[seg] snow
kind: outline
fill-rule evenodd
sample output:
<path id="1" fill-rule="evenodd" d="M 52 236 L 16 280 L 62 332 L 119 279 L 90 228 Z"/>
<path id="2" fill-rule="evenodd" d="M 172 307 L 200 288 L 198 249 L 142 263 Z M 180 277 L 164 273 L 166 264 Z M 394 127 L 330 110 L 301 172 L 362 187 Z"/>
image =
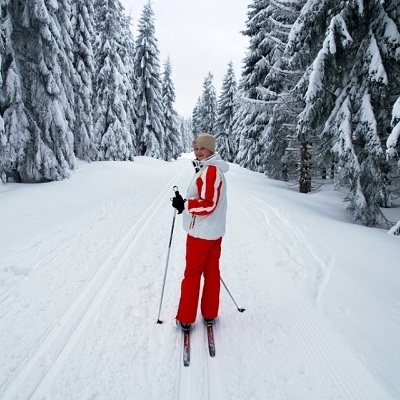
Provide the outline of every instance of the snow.
<path id="1" fill-rule="evenodd" d="M 388 138 L 386 142 L 388 156 L 395 156 L 396 152 L 396 145 L 399 141 L 400 135 L 400 96 L 395 103 L 393 107 L 392 120 L 392 124 L 394 127 Z"/>
<path id="2" fill-rule="evenodd" d="M 367 52 L 371 58 L 369 65 L 369 69 L 368 73 L 370 80 L 384 85 L 388 85 L 388 78 L 384 66 L 383 62 L 375 36 L 371 33 L 371 40 L 369 44 Z"/>
<path id="3" fill-rule="evenodd" d="M 339 194 L 328 185 L 319 192 L 305 195 L 292 190 L 282 182 L 269 180 L 264 176 L 232 164 L 226 176 L 228 184 L 228 222 L 221 260 L 222 276 L 239 307 L 247 309 L 240 313 L 222 287 L 220 317 L 215 327 L 216 357 L 211 359 L 207 353 L 205 334 L 200 317 L 192 333 L 191 367 L 182 367 L 181 338 L 174 323 L 184 263 L 185 239 L 179 214 L 176 218 L 161 314 L 162 324 L 156 324 L 173 215 L 170 199 L 175 184 L 184 194 L 193 173 L 189 154 L 176 161 L 167 162 L 146 157 L 137 157 L 134 162 L 106 162 L 80 163 L 68 180 L 43 184 L 7 184 L 0 186 L 0 333 L 0 396 L 1 400 L 22 399 L 215 399 L 234 399 L 380 400 L 400 398 L 400 299 L 399 238 L 384 231 L 353 224 Z"/>

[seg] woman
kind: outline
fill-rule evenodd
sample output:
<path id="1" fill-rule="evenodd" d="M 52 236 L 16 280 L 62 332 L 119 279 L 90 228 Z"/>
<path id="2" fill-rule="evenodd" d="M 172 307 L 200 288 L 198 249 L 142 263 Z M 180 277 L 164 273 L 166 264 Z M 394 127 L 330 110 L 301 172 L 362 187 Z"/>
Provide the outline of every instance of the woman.
<path id="1" fill-rule="evenodd" d="M 193 162 L 195 169 L 195 174 L 188 188 L 186 201 L 179 195 L 174 196 L 172 204 L 183 215 L 183 227 L 187 233 L 186 252 L 186 266 L 181 286 L 181 295 L 176 319 L 183 329 L 190 329 L 190 325 L 195 322 L 196 318 L 199 298 L 201 277 L 203 274 L 204 282 L 201 300 L 201 312 L 204 319 L 209 323 L 218 316 L 220 287 L 220 277 L 219 262 L 221 251 L 221 242 L 225 232 L 227 203 L 225 174 L 230 166 L 215 152 L 216 140 L 210 133 L 201 133 L 193 139 L 193 147 L 196 158 Z"/>

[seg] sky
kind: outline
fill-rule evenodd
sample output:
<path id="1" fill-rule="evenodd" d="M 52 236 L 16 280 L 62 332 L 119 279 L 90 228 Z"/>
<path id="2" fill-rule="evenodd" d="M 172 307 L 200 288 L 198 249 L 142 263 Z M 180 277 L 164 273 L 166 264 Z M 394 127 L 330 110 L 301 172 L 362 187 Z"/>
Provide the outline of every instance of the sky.
<path id="1" fill-rule="evenodd" d="M 181 335 L 174 322 L 184 268 L 186 235 L 182 226 L 182 215 L 174 215 L 170 199 L 175 184 L 183 194 L 193 177 L 192 154 L 186 154 L 181 158 L 171 162 L 137 156 L 133 162 L 79 162 L 70 179 L 40 184 L 0 184 L 0 399 L 5 400 L 127 399 L 144 400 L 266 400 L 389 400 L 400 399 L 400 301 L 399 236 L 389 235 L 387 230 L 369 228 L 352 223 L 340 193 L 327 183 L 316 192 L 305 195 L 297 192 L 286 183 L 268 179 L 264 174 L 253 172 L 232 164 L 225 175 L 228 188 L 227 230 L 223 240 L 220 267 L 223 279 L 242 314 L 222 286 L 219 317 L 215 325 L 216 357 L 210 358 L 200 311 L 191 334 L 191 359 L 189 367 L 183 367 Z M 157 324 L 159 313 L 163 324 Z"/>
<path id="2" fill-rule="evenodd" d="M 240 79 L 242 68 L 242 61 L 246 53 L 248 42 L 247 38 L 240 33 L 244 29 L 247 18 L 247 6 L 251 0 L 151 0 L 155 17 L 155 29 L 160 51 L 160 65 L 161 71 L 168 56 L 172 66 L 172 77 L 175 88 L 176 97 L 175 108 L 178 113 L 185 117 L 190 117 L 198 99 L 201 95 L 203 82 L 209 71 L 213 74 L 213 81 L 218 97 L 221 89 L 223 78 L 227 72 L 228 64 L 231 60 L 234 65 L 237 83 Z M 121 0 L 126 11 L 133 18 L 133 35 L 137 36 L 137 26 L 143 7 L 147 0 Z"/>

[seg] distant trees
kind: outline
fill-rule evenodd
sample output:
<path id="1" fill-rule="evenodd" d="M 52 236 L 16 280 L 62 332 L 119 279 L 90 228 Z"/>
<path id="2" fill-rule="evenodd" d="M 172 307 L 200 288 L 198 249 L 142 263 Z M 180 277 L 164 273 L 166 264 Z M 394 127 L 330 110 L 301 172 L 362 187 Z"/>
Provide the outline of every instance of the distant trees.
<path id="1" fill-rule="evenodd" d="M 198 100 L 193 113 L 193 132 L 195 135 L 201 132 L 213 132 L 216 120 L 217 114 L 217 99 L 216 92 L 215 88 L 213 84 L 213 76 L 210 71 L 204 79 L 203 84 L 203 91 L 201 96 Z"/>

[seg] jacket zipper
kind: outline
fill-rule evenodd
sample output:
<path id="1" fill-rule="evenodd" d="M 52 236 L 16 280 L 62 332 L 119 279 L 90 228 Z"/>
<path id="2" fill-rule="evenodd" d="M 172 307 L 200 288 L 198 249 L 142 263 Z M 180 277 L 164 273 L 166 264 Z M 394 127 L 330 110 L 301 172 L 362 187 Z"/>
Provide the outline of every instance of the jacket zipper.
<path id="1" fill-rule="evenodd" d="M 193 214 L 191 220 L 189 227 L 189 229 L 193 229 L 195 224 L 196 218 L 195 214 L 194 216 Z"/>

